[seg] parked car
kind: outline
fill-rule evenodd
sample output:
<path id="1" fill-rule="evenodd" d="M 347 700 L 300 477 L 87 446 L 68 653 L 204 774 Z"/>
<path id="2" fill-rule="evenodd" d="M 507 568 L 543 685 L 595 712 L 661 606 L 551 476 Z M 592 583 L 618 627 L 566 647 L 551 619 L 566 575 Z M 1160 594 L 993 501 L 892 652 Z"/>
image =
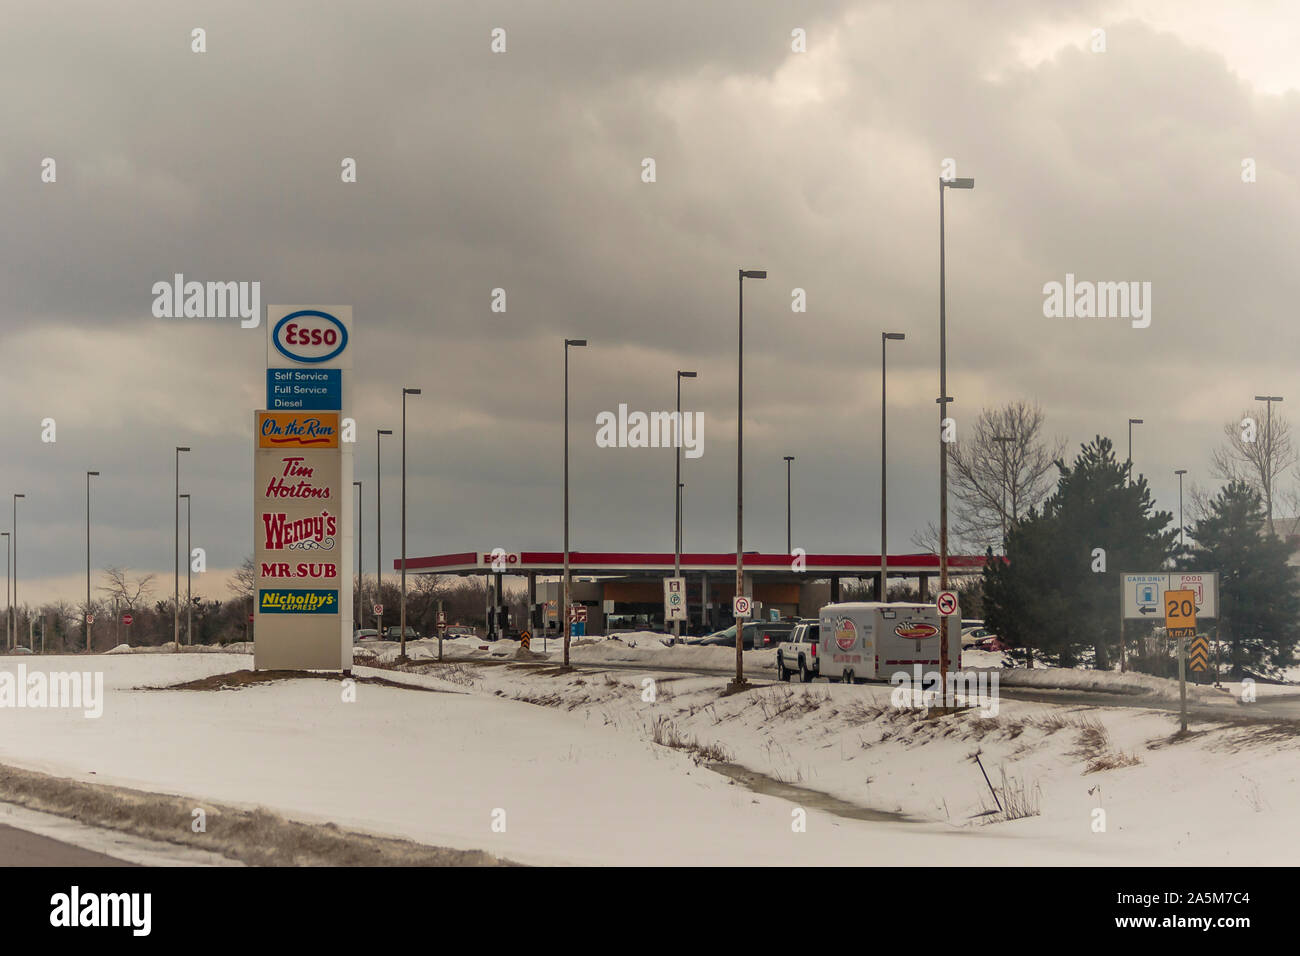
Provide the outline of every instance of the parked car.
<path id="1" fill-rule="evenodd" d="M 798 622 L 788 621 L 782 622 L 771 622 L 755 624 L 755 630 L 754 647 L 761 649 L 770 649 L 775 648 L 784 641 L 789 640 Z"/>
<path id="2" fill-rule="evenodd" d="M 743 625 L 742 638 L 742 650 L 769 649 L 775 647 L 793 631 L 793 625 L 789 622 L 748 622 Z M 701 638 L 686 640 L 685 643 L 694 645 L 735 647 L 736 638 L 736 625 Z"/>
<path id="3" fill-rule="evenodd" d="M 698 643 L 707 646 L 725 646 L 734 648 L 736 643 L 736 624 L 728 628 L 714 633 L 698 641 Z M 743 625 L 742 636 L 742 649 L 751 651 L 754 647 L 754 642 L 757 625 L 750 623 Z"/>
<path id="4" fill-rule="evenodd" d="M 732 625 L 731 627 L 692 641 L 688 643 L 706 646 L 729 646 L 734 647 L 736 640 L 736 626 Z"/>
<path id="5" fill-rule="evenodd" d="M 989 632 L 985 629 L 980 629 L 980 635 L 974 643 L 970 645 L 971 649 L 983 651 L 993 651 L 997 652 L 1011 650 L 1010 645 L 1004 642 L 996 635 Z"/>
<path id="6" fill-rule="evenodd" d="M 819 642 L 820 626 L 819 622 L 811 621 L 797 624 L 787 640 L 777 646 L 777 674 L 780 681 L 789 681 L 790 675 L 796 671 L 800 674 L 801 683 L 809 683 L 819 675 L 819 663 L 817 652 Z"/>
<path id="7" fill-rule="evenodd" d="M 391 641 L 401 641 L 402 630 L 400 626 L 390 626 L 385 631 L 385 639 Z M 421 636 L 415 627 L 408 625 L 406 628 L 405 639 L 408 641 L 421 639 Z"/>
<path id="8" fill-rule="evenodd" d="M 478 635 L 474 627 L 463 625 L 453 625 L 445 628 L 444 633 L 444 638 L 463 638 L 476 639 Z"/>
<path id="9" fill-rule="evenodd" d="M 372 628 L 363 628 L 354 630 L 354 643 L 365 641 L 374 641 L 379 639 L 379 630 Z"/>
<path id="10" fill-rule="evenodd" d="M 986 642 L 988 639 L 997 637 L 993 633 L 983 626 L 977 626 L 975 627 L 963 628 L 961 636 L 961 644 L 963 648 L 979 648 L 980 644 Z"/>

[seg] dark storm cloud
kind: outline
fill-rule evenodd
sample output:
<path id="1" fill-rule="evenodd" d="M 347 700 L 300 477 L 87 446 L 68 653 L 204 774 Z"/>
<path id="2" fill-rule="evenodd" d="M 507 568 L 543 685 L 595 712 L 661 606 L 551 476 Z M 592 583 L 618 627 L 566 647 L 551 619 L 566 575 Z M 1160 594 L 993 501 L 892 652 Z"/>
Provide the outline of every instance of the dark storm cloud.
<path id="1" fill-rule="evenodd" d="M 79 563 L 85 468 L 105 472 L 95 491 L 102 560 L 153 568 L 170 565 L 172 445 L 193 444 L 182 481 L 195 492 L 195 525 L 214 567 L 235 565 L 250 549 L 248 414 L 259 399 L 264 332 L 221 321 L 153 319 L 151 285 L 181 271 L 188 279 L 261 281 L 263 303 L 348 302 L 357 306 L 358 477 L 366 482 L 367 536 L 373 529 L 374 428 L 398 425 L 400 385 L 425 387 L 408 411 L 412 550 L 557 546 L 561 337 L 588 336 L 592 348 L 573 356 L 574 544 L 582 548 L 671 546 L 672 457 L 664 452 L 596 448 L 594 415 L 618 407 L 669 408 L 675 368 L 699 370 L 684 403 L 706 413 L 705 456 L 685 469 L 688 548 L 734 547 L 736 268 L 768 268 L 771 279 L 746 288 L 747 544 L 784 547 L 784 454 L 796 454 L 796 542 L 812 550 L 875 550 L 879 335 L 887 327 L 909 334 L 891 358 L 892 541 L 933 519 L 937 320 L 937 175 L 947 156 L 977 189 L 949 197 L 950 384 L 960 424 L 989 404 L 1027 396 L 1045 404 L 1050 429 L 1079 441 L 1144 415 L 1139 469 L 1202 468 L 1223 421 L 1288 366 L 1259 343 L 1288 339 L 1297 207 L 1297 95 L 1259 94 L 1220 57 L 1106 5 L 809 3 L 532 4 L 235 5 L 21 8 L 0 40 L 0 76 L 14 93 L 0 107 L 0 213 L 0 306 L 6 367 L 0 493 L 27 489 L 25 574 L 73 574 Z M 1065 276 L 1154 283 L 1154 323 L 1144 331 L 1117 320 L 1044 319 L 1041 286 Z M 1027 36 L 1069 36 L 1028 64 L 1020 56 Z M 60 422 L 60 443 L 41 446 L 37 423 L 48 414 Z M 396 489 L 397 444 L 385 447 L 385 498 Z M 1108 52 L 1087 52 L 1090 25 L 1106 26 Z M 489 30 L 507 29 L 509 53 L 489 53 Z M 1261 181 L 1242 184 L 1240 161 L 1257 157 Z M 58 184 L 39 182 L 42 157 L 58 160 Z M 397 542 L 396 506 L 385 507 L 385 543 Z M 358 183 L 340 183 L 342 158 L 358 160 Z M 193 27 L 207 29 L 208 53 L 189 52 Z M 808 31 L 808 54 L 789 52 L 793 28 Z M 657 160 L 658 182 L 639 182 L 642 158 Z M 789 311 L 794 287 L 808 291 L 808 313 Z M 488 310 L 496 287 L 507 290 L 508 312 Z"/>

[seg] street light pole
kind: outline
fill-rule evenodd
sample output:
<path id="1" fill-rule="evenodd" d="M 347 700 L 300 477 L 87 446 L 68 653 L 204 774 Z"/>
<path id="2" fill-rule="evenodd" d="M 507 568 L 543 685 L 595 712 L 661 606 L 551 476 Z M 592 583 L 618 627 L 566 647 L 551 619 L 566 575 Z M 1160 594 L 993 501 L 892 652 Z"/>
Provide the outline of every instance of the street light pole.
<path id="1" fill-rule="evenodd" d="M 1264 468 L 1262 469 L 1265 487 L 1265 493 L 1269 533 L 1273 535 L 1272 504 L 1271 486 L 1274 444 L 1274 439 L 1271 428 L 1271 406 L 1273 402 L 1282 402 L 1283 398 L 1279 396 L 1255 396 L 1255 401 L 1265 401 L 1267 409 L 1266 440 L 1267 446 L 1263 459 Z"/>
<path id="2" fill-rule="evenodd" d="M 192 550 L 191 522 L 192 502 L 190 493 L 182 493 L 178 497 L 185 500 L 187 511 L 187 547 L 186 551 L 187 577 L 187 590 L 186 645 L 191 647 L 192 643 Z"/>
<path id="3" fill-rule="evenodd" d="M 13 518 L 11 526 L 13 546 L 13 598 L 11 616 L 13 623 L 13 631 L 12 644 L 17 645 L 19 641 L 18 597 L 17 593 L 18 561 L 16 508 L 17 500 L 25 498 L 25 494 L 16 492 L 13 496 Z"/>
<path id="4" fill-rule="evenodd" d="M 1128 456 L 1126 464 L 1126 483 L 1131 485 L 1132 449 L 1132 426 L 1135 424 L 1143 424 L 1144 420 L 1140 419 L 1128 418 Z"/>
<path id="5" fill-rule="evenodd" d="M 392 429 L 377 429 L 376 444 L 376 459 L 377 515 L 376 524 L 377 546 L 377 583 L 375 604 L 383 607 L 382 576 L 382 481 L 380 440 L 383 435 L 392 436 Z M 377 633 L 377 640 L 384 640 L 383 625 L 383 616 L 382 612 L 376 615 Z"/>
<path id="6" fill-rule="evenodd" d="M 887 406 L 886 395 L 886 360 L 887 342 L 891 340 L 901 341 L 905 339 L 905 333 L 882 332 L 882 393 L 881 416 L 881 544 L 879 589 L 877 597 L 880 602 L 887 602 L 888 598 L 887 584 L 888 564 L 887 539 L 887 445 L 886 410 Z"/>
<path id="7" fill-rule="evenodd" d="M 87 516 L 86 529 L 86 554 L 87 558 L 86 571 L 86 602 L 83 614 L 83 623 L 85 648 L 88 653 L 91 649 L 89 616 L 90 612 L 91 568 L 91 527 L 90 514 L 91 510 L 90 489 L 90 477 L 99 475 L 99 471 L 86 471 L 86 512 Z"/>
<path id="8" fill-rule="evenodd" d="M 948 585 L 948 452 L 944 439 L 944 423 L 947 416 L 947 405 L 953 400 L 948 396 L 946 382 L 946 280 L 945 213 L 944 192 L 946 188 L 974 189 L 974 178 L 945 179 L 941 177 L 939 181 L 940 207 L 940 395 L 937 401 L 940 407 L 940 590 L 946 590 Z M 948 664 L 949 622 L 945 616 L 940 655 L 940 686 L 946 686 Z"/>
<path id="9" fill-rule="evenodd" d="M 681 578 L 681 531 L 682 519 L 681 496 L 681 442 L 682 426 L 681 403 L 681 379 L 686 378 L 697 378 L 697 372 L 676 370 L 676 417 L 675 466 L 675 547 L 674 577 Z M 673 626 L 674 639 L 679 638 L 681 633 L 681 619 L 674 619 Z M 685 590 L 682 595 L 683 606 L 688 609 Z"/>
<path id="10" fill-rule="evenodd" d="M 421 389 L 403 387 L 402 392 L 402 481 L 401 504 L 401 577 L 400 618 L 400 631 L 401 639 L 399 661 L 406 661 L 406 568 L 407 562 L 406 539 L 406 396 L 411 395 L 421 395 Z"/>
<path id="11" fill-rule="evenodd" d="M 564 643 L 563 666 L 569 668 L 570 654 L 571 625 L 568 619 L 571 588 L 569 534 L 569 347 L 587 347 L 587 339 L 571 339 L 565 338 L 564 343 L 564 411 L 563 526 L 563 548 L 564 552 L 562 594 L 563 605 L 558 616 L 559 622 L 564 629 Z"/>
<path id="12" fill-rule="evenodd" d="M 1185 546 L 1184 533 L 1183 508 L 1183 475 L 1188 473 L 1188 469 L 1179 469 L 1174 472 L 1178 476 L 1179 482 L 1179 513 L 1180 553 L 1184 550 Z"/>
<path id="13" fill-rule="evenodd" d="M 356 587 L 357 591 L 356 628 L 361 629 L 364 616 L 364 580 L 362 570 L 363 549 L 362 544 L 362 520 L 363 514 L 362 481 L 357 480 L 352 483 L 356 489 L 357 509 L 357 545 L 356 550 L 357 576 Z"/>
<path id="14" fill-rule="evenodd" d="M 744 596 L 743 551 L 743 283 L 746 278 L 757 279 L 767 279 L 766 270 L 741 270 L 738 273 L 738 379 L 737 450 L 737 559 L 735 597 Z M 743 670 L 743 620 L 735 617 L 736 631 L 736 676 L 732 686 L 737 691 L 746 686 Z"/>
<path id="15" fill-rule="evenodd" d="M 174 509 L 175 514 L 174 529 L 174 621 L 173 642 L 175 651 L 179 652 L 179 562 L 178 558 L 179 544 L 179 453 L 191 451 L 189 447 L 175 446 L 175 476 Z"/>
<path id="16" fill-rule="evenodd" d="M 784 460 L 787 464 L 787 556 L 792 553 L 792 463 L 796 456 L 784 456 Z"/>
<path id="17" fill-rule="evenodd" d="M 0 536 L 5 537 L 6 553 L 6 576 L 5 580 L 6 590 L 5 624 L 6 624 L 5 641 L 6 649 L 12 649 L 10 621 L 11 608 L 10 601 L 10 549 L 11 543 L 10 532 L 0 532 Z"/>
<path id="18" fill-rule="evenodd" d="M 1002 545 L 1005 555 L 1007 531 L 1006 524 L 1006 497 L 1008 478 L 1008 466 L 1006 454 L 1006 444 L 1015 441 L 1015 436 L 993 436 L 993 440 L 1001 445 L 1000 458 L 1002 477 L 1000 518 Z"/>

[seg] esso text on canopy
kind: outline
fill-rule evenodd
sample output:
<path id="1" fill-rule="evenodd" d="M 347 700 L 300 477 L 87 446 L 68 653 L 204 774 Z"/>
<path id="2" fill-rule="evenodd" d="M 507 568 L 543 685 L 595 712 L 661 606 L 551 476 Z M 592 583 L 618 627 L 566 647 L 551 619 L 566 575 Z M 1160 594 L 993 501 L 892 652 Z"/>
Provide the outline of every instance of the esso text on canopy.
<path id="1" fill-rule="evenodd" d="M 317 310 L 302 310 L 285 315 L 274 327 L 271 340 L 278 351 L 292 361 L 306 363 L 317 363 L 329 361 L 342 353 L 347 346 L 348 334 L 343 322 L 331 314 Z"/>

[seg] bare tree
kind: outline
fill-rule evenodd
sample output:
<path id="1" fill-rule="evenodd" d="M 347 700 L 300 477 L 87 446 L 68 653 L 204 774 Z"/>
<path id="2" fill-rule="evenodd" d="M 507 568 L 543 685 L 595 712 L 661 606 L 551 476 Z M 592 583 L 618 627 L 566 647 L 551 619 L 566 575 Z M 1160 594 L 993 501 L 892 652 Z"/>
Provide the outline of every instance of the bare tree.
<path id="1" fill-rule="evenodd" d="M 256 571 L 252 556 L 248 556 L 233 573 L 231 579 L 228 583 L 228 589 L 239 597 L 252 598 L 256 585 Z"/>
<path id="2" fill-rule="evenodd" d="M 1288 419 L 1279 411 L 1270 411 L 1266 405 L 1242 411 L 1238 420 L 1224 423 L 1225 443 L 1213 452 L 1211 459 L 1211 475 L 1222 482 L 1243 481 L 1260 494 L 1265 506 L 1269 527 L 1273 529 L 1274 505 L 1276 500 L 1293 509 L 1300 502 L 1295 487 L 1279 488 L 1280 479 L 1297 464 L 1297 455 Z M 1283 529 L 1285 533 L 1295 533 L 1300 518 L 1294 512 L 1289 516 L 1291 527 Z"/>
<path id="3" fill-rule="evenodd" d="M 134 611 L 147 601 L 153 589 L 154 575 L 150 574 L 139 577 L 132 581 L 129 576 L 129 570 L 117 567 L 108 567 L 103 571 L 108 583 L 99 587 L 99 590 L 109 595 L 110 599 L 116 599 L 122 607 L 129 611 Z"/>
<path id="4" fill-rule="evenodd" d="M 981 551 L 988 547 L 1001 548 L 1008 528 L 1045 499 L 1053 487 L 1054 463 L 1063 455 L 1066 442 L 1061 438 L 1049 440 L 1042 433 L 1045 415 L 1038 404 L 1020 401 L 982 411 L 978 419 L 967 430 L 967 437 L 947 446 L 952 469 L 953 525 L 949 532 L 958 540 Z"/>

